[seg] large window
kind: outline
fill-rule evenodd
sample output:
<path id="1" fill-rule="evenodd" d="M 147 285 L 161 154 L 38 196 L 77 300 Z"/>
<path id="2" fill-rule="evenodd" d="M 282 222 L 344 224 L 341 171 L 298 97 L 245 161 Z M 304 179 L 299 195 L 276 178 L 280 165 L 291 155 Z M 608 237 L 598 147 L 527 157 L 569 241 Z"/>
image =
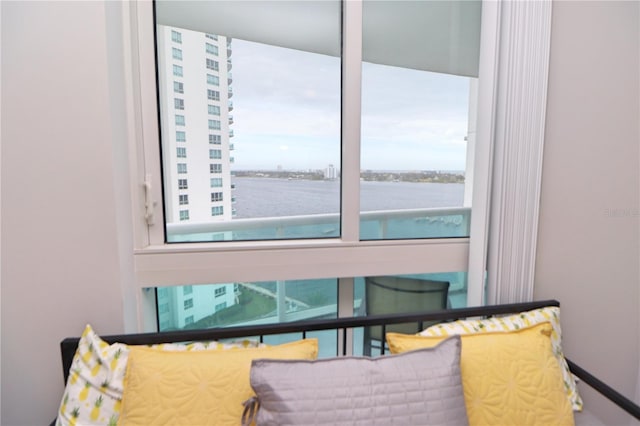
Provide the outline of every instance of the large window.
<path id="1" fill-rule="evenodd" d="M 155 59 L 145 76 L 157 75 L 158 102 L 144 98 L 144 113 L 151 123 L 159 117 L 158 130 L 145 128 L 145 176 L 150 176 L 153 216 L 141 232 L 137 271 L 140 288 L 193 286 L 194 309 L 203 304 L 190 327 L 203 326 L 205 316 L 218 325 L 249 323 L 259 308 L 242 302 L 240 295 L 266 290 L 267 308 L 276 303 L 275 321 L 317 317 L 320 311 L 342 316 L 358 314 L 364 299 L 365 276 L 405 276 L 450 282 L 450 306 L 478 303 L 483 283 L 469 272 L 472 213 L 487 208 L 471 199 L 475 189 L 488 181 L 488 164 L 473 161 L 479 144 L 489 142 L 476 134 L 476 113 L 480 108 L 479 86 L 481 1 L 472 0 L 441 2 L 351 1 L 259 2 L 155 2 L 155 44 Z M 180 34 L 184 82 L 180 105 L 174 99 L 172 51 L 176 32 Z M 189 158 L 176 158 L 175 108 L 182 108 L 186 124 L 179 130 L 189 134 Z M 189 180 L 189 211 L 180 208 L 176 175 Z M 158 323 L 174 329 L 188 325 L 175 314 L 172 321 L 158 317 Z M 225 287 L 225 309 L 208 300 Z M 238 322 L 225 322 L 220 319 L 229 312 L 241 311 Z M 207 42 L 218 47 L 216 60 L 207 57 Z M 299 298 L 289 295 L 289 282 L 301 288 Z M 467 299 L 469 286 L 475 286 L 472 300 Z"/>

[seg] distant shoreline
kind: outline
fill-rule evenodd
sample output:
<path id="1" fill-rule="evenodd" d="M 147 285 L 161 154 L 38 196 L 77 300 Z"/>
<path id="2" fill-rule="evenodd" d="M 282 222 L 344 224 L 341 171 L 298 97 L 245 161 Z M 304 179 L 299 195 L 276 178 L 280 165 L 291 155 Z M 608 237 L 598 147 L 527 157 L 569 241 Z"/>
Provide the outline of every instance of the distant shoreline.
<path id="1" fill-rule="evenodd" d="M 361 171 L 360 175 L 361 181 L 390 182 L 440 183 L 454 183 L 463 184 L 465 181 L 464 173 L 439 171 L 423 171 L 401 172 L 375 171 Z M 233 176 L 238 177 L 267 178 L 273 178 L 294 180 L 337 180 L 324 177 L 326 176 L 323 170 L 310 171 L 258 170 L 241 170 L 232 172 Z"/>

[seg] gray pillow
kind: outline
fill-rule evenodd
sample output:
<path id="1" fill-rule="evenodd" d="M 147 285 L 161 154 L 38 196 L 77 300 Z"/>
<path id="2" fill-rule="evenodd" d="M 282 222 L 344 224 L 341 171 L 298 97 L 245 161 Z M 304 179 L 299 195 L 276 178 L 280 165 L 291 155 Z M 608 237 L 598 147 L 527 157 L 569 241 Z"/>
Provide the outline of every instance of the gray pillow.
<path id="1" fill-rule="evenodd" d="M 250 381 L 259 402 L 256 421 L 258 426 L 311 425 L 447 425 L 459 426 L 468 424 L 460 372 L 460 336 L 454 336 L 445 340 L 435 347 L 375 358 L 357 357 L 342 357 L 312 361 L 259 359 L 252 362 Z"/>

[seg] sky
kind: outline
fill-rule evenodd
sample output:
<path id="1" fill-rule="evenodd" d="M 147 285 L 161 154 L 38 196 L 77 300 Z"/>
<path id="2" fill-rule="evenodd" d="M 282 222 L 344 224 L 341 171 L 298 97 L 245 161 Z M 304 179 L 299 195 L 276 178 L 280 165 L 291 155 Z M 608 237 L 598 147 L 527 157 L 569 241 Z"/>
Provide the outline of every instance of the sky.
<path id="1" fill-rule="evenodd" d="M 233 104 L 235 169 L 275 169 L 279 166 L 286 170 L 324 169 L 330 164 L 340 167 L 340 58 L 234 39 L 232 39 Z M 361 168 L 377 170 L 465 170 L 469 85 L 468 78 L 368 63 L 363 63 L 362 97 Z"/>

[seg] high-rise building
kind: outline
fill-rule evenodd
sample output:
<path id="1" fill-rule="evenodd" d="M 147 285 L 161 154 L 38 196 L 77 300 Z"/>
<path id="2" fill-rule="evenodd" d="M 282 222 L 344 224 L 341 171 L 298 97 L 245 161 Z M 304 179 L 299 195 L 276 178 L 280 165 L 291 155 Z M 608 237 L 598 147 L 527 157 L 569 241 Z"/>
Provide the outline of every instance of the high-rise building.
<path id="1" fill-rule="evenodd" d="M 233 203 L 230 165 L 234 162 L 231 153 L 233 146 L 230 142 L 233 132 L 230 126 L 233 122 L 232 109 L 231 38 L 177 28 L 158 26 L 157 37 L 158 88 L 160 95 L 160 111 L 162 127 L 163 160 L 166 224 L 230 220 L 233 216 Z M 161 330 L 184 327 L 236 303 L 238 295 L 235 284 L 212 285 L 162 288 L 158 292 L 158 317 Z"/>
<path id="2" fill-rule="evenodd" d="M 166 222 L 207 222 L 231 219 L 233 215 L 230 165 L 233 161 L 230 140 L 233 134 L 229 124 L 233 123 L 231 96 L 231 38 L 171 27 L 159 26 L 157 35 L 159 90 L 164 96 L 160 97 L 164 170 L 167 174 L 165 178 Z"/>

